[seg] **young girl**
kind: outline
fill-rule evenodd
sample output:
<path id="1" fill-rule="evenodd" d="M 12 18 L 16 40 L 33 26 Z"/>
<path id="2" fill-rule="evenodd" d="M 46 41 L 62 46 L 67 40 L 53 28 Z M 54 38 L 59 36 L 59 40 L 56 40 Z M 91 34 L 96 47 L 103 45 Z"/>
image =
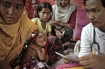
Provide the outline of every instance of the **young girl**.
<path id="1" fill-rule="evenodd" d="M 45 47 L 44 49 L 47 39 L 47 35 L 43 33 L 39 33 L 35 34 L 35 36 L 33 38 L 31 44 L 30 42 L 30 46 L 29 44 L 26 49 L 24 54 L 23 55 L 19 64 L 19 65 L 15 65 L 17 66 L 13 69 L 29 68 L 28 69 L 32 67 L 33 67 L 37 66 L 37 63 L 40 62 L 47 62 L 48 60 L 48 56 L 45 50 Z M 19 66 L 20 64 L 22 66 Z"/>
<path id="2" fill-rule="evenodd" d="M 46 58 L 45 51 L 44 46 L 45 46 L 47 39 L 47 35 L 43 33 L 38 33 L 37 35 L 36 33 L 31 43 L 27 48 L 25 53 L 24 54 L 22 58 L 21 64 L 24 64 L 29 58 L 33 56 L 34 57 L 40 61 L 46 61 L 46 60 L 45 56 Z"/>
<path id="3" fill-rule="evenodd" d="M 51 27 L 49 22 L 47 22 L 51 19 L 52 13 L 52 6 L 47 2 L 44 2 L 40 3 L 37 9 L 37 17 L 39 18 L 33 18 L 32 21 L 37 25 L 39 32 L 42 32 L 48 35 L 48 36 L 51 35 Z"/>

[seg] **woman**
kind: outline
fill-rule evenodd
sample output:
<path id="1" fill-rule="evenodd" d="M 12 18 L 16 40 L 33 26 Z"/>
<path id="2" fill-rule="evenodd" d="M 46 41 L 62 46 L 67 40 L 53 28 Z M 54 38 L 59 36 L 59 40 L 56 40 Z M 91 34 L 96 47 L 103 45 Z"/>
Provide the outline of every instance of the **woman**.
<path id="1" fill-rule="evenodd" d="M 29 3 L 29 9 L 27 10 L 28 12 L 28 17 L 31 19 L 37 17 L 36 12 L 36 10 L 40 2 L 38 1 L 40 0 L 30 0 Z"/>
<path id="2" fill-rule="evenodd" d="M 73 29 L 75 28 L 76 20 L 76 8 L 77 6 L 71 3 L 70 0 L 55 0 L 55 5 L 53 5 L 52 9 L 53 7 L 53 16 L 51 21 L 50 22 L 52 26 L 56 26 L 54 25 L 61 27 L 69 27 Z"/>
<path id="3" fill-rule="evenodd" d="M 10 69 L 9 65 L 11 65 L 14 60 L 20 53 L 23 47 L 25 41 L 28 36 L 29 35 L 35 30 L 37 29 L 36 25 L 25 15 L 21 13 L 23 13 L 23 11 L 25 4 L 26 0 L 14 0 L 16 1 L 12 0 L 0 0 L 0 68 L 3 69 Z"/>

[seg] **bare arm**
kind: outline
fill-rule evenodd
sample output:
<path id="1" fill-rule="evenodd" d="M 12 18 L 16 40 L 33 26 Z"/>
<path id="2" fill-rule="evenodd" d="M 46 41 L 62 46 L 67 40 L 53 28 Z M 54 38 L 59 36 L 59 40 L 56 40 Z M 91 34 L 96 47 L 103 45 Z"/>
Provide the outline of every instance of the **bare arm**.
<path id="1" fill-rule="evenodd" d="M 45 61 L 45 52 L 44 48 L 39 48 L 41 49 L 37 48 L 36 50 L 39 58 L 41 62 L 42 61 Z"/>
<path id="2" fill-rule="evenodd" d="M 5 60 L 0 60 L 0 69 L 12 69 Z"/>

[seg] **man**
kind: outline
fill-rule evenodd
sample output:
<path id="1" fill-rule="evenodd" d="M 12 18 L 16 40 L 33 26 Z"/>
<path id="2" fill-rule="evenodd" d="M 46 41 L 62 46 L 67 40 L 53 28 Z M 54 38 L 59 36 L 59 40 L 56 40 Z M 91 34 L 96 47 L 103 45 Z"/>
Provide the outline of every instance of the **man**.
<path id="1" fill-rule="evenodd" d="M 88 24 L 88 25 L 83 28 L 81 38 L 81 45 L 80 45 L 81 47 L 79 55 L 79 60 L 78 58 L 79 63 L 85 67 L 85 68 L 92 69 L 105 69 L 105 13 L 104 15 L 105 9 L 105 0 L 84 0 L 84 4 L 86 9 L 87 15 L 91 22 L 91 23 Z M 94 43 L 95 43 L 96 41 L 96 44 L 91 44 Z M 94 52 L 95 54 L 92 53 Z"/>

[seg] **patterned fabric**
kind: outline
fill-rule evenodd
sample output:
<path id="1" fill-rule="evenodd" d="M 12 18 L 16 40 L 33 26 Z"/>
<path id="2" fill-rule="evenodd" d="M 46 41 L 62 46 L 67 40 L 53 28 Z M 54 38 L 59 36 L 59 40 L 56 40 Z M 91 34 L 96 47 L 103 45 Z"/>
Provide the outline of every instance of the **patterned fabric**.
<path id="1" fill-rule="evenodd" d="M 60 40 L 55 36 L 51 36 L 49 37 L 48 38 L 48 43 L 47 41 L 48 45 L 47 50 L 49 58 L 48 63 L 48 65 L 52 65 L 54 63 L 61 58 L 56 54 L 55 53 L 56 51 L 60 53 L 62 53 L 63 52 L 62 41 Z"/>
<path id="2" fill-rule="evenodd" d="M 23 66 L 22 68 L 25 69 L 50 69 L 50 67 L 44 62 L 40 62 L 33 57 L 30 57 Z"/>

